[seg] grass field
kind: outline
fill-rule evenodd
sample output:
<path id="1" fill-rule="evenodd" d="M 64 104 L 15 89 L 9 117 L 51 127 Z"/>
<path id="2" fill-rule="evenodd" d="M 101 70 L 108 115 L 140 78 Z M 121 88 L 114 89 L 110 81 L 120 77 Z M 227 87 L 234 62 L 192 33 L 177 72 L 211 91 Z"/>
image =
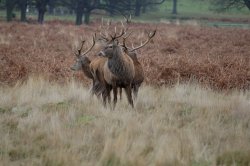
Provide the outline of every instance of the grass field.
<path id="1" fill-rule="evenodd" d="M 191 84 L 177 85 L 171 88 L 164 87 L 156 88 L 148 86 L 142 87 L 134 111 L 129 107 L 126 101 L 119 101 L 116 110 L 105 109 L 97 99 L 89 96 L 88 89 L 81 84 L 73 80 L 63 85 L 53 82 L 49 82 L 42 78 L 32 77 L 25 82 L 12 87 L 0 87 L 0 165 L 35 165 L 58 166 L 74 165 L 133 166 L 155 165 L 196 166 L 225 165 L 232 165 L 245 166 L 250 164 L 250 128 L 250 92 L 233 92 L 228 94 L 220 93 Z"/>

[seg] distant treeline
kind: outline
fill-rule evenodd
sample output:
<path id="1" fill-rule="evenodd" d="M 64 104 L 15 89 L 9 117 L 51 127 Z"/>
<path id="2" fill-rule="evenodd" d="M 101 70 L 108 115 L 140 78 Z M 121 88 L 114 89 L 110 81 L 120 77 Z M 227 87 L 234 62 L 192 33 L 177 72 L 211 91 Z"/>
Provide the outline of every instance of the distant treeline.
<path id="1" fill-rule="evenodd" d="M 93 10 L 103 11 L 111 16 L 118 15 L 122 15 L 127 16 L 129 15 L 140 16 L 141 12 L 145 12 L 149 9 L 157 5 L 161 4 L 166 0 L 107 0 L 0 0 L 1 8 L 6 10 L 6 20 L 11 21 L 13 17 L 13 10 L 17 8 L 20 10 L 20 20 L 25 21 L 27 20 L 26 16 L 27 12 L 35 11 L 38 17 L 37 20 L 40 24 L 44 22 L 44 16 L 47 11 L 51 14 L 60 13 L 68 13 L 77 15 L 75 21 L 76 25 L 81 25 L 84 19 L 84 23 L 88 24 L 90 20 L 90 16 Z"/>
<path id="2" fill-rule="evenodd" d="M 6 10 L 6 21 L 12 21 L 13 15 L 13 9 L 20 9 L 20 21 L 27 21 L 26 14 L 32 11 L 37 14 L 37 21 L 42 24 L 44 21 L 44 16 L 46 12 L 53 14 L 62 14 L 66 13 L 71 14 L 75 14 L 75 25 L 81 25 L 83 19 L 85 24 L 88 24 L 90 20 L 90 16 L 94 9 L 95 10 L 106 12 L 104 13 L 111 16 L 118 15 L 122 15 L 127 16 L 132 15 L 137 17 L 141 15 L 141 13 L 145 13 L 150 10 L 155 8 L 155 6 L 160 5 L 166 1 L 172 1 L 172 14 L 177 14 L 177 8 L 179 0 L 0 0 L 0 8 Z M 207 0 L 212 4 L 216 10 L 221 11 L 226 10 L 233 7 L 233 8 L 237 7 L 238 8 L 246 7 L 250 9 L 250 0 Z M 200 0 L 193 0 L 194 2 L 197 1 L 198 2 Z"/>

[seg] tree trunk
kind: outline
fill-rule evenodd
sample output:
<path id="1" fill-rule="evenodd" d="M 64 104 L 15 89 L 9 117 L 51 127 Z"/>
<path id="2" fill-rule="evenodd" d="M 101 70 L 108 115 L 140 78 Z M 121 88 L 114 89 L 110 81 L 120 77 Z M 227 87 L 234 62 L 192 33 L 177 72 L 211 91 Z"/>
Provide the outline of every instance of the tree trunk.
<path id="1" fill-rule="evenodd" d="M 145 14 L 146 12 L 146 8 L 145 4 L 142 8 L 142 13 Z"/>
<path id="2" fill-rule="evenodd" d="M 173 0 L 173 7 L 172 14 L 177 14 L 177 0 Z"/>
<path id="3" fill-rule="evenodd" d="M 26 15 L 27 5 L 27 1 L 25 2 L 20 4 L 20 6 L 21 12 L 20 10 L 21 14 L 21 19 L 20 17 L 21 22 L 25 22 L 26 20 Z"/>
<path id="4" fill-rule="evenodd" d="M 89 24 L 90 20 L 90 11 L 86 11 L 88 12 L 85 12 L 84 17 L 84 22 L 85 24 Z"/>
<path id="5" fill-rule="evenodd" d="M 139 1 L 140 0 L 136 0 L 135 11 L 135 16 L 140 16 L 141 9 L 141 5 Z"/>
<path id="6" fill-rule="evenodd" d="M 112 18 L 114 15 L 114 10 L 116 1 L 114 0 L 109 0 L 109 13 Z"/>
<path id="7" fill-rule="evenodd" d="M 6 17 L 8 18 L 6 18 L 8 22 L 12 21 L 12 14 L 13 8 L 9 7 L 7 7 L 6 13 Z"/>
<path id="8" fill-rule="evenodd" d="M 82 23 L 83 11 L 80 9 L 79 8 L 76 12 L 76 19 L 75 24 L 77 25 L 81 25 Z"/>
<path id="9" fill-rule="evenodd" d="M 38 23 L 43 24 L 44 20 L 44 18 L 45 10 L 39 10 L 38 13 Z"/>
<path id="10" fill-rule="evenodd" d="M 8 22 L 11 21 L 12 21 L 13 14 L 12 16 L 13 13 L 12 13 L 15 6 L 16 1 L 14 0 L 6 0 L 6 18 Z"/>
<path id="11" fill-rule="evenodd" d="M 250 0 L 244 0 L 244 2 L 248 9 L 250 10 Z"/>
<path id="12" fill-rule="evenodd" d="M 43 24 L 44 20 L 44 16 L 46 11 L 46 7 L 49 1 L 50 0 L 38 0 L 40 1 L 36 1 L 36 6 L 38 13 L 38 23 Z"/>

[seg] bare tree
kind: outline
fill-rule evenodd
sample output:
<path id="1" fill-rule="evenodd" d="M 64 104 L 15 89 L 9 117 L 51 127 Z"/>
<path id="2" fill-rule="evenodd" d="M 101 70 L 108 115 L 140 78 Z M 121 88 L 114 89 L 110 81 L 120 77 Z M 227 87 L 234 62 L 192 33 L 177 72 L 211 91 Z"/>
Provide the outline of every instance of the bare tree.
<path id="1" fill-rule="evenodd" d="M 20 14 L 21 12 L 20 16 L 20 20 L 23 22 L 27 21 L 26 20 L 26 13 L 28 2 L 28 0 L 19 0 L 18 3 L 18 5 L 20 9 Z"/>
<path id="2" fill-rule="evenodd" d="M 12 21 L 13 15 L 13 10 L 17 3 L 17 0 L 7 0 L 5 1 L 6 7 L 6 17 L 7 21 Z"/>
<path id="3" fill-rule="evenodd" d="M 214 9 L 218 11 L 222 11 L 232 8 L 242 8 L 247 7 L 250 11 L 250 0 L 209 0 L 213 3 L 211 4 L 216 8 Z"/>
<path id="4" fill-rule="evenodd" d="M 46 8 L 49 2 L 49 0 L 35 0 L 35 5 L 37 9 L 38 13 L 38 16 L 37 21 L 41 24 L 43 24 L 44 20 L 44 17 L 45 13 L 47 10 Z"/>
<path id="5" fill-rule="evenodd" d="M 133 3 L 134 9 L 134 15 L 136 16 L 140 16 L 142 9 L 143 7 L 144 9 L 148 6 L 157 5 L 164 3 L 162 2 L 165 2 L 165 0 L 135 0 L 134 5 Z"/>
<path id="6" fill-rule="evenodd" d="M 172 14 L 177 14 L 177 1 L 179 0 L 173 0 L 173 5 Z"/>

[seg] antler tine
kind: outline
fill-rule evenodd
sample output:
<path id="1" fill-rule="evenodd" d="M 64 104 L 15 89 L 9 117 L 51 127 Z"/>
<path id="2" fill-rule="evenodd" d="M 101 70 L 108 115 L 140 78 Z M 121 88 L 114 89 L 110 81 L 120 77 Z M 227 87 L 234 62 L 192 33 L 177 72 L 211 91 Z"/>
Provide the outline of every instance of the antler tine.
<path id="1" fill-rule="evenodd" d="M 103 25 L 103 18 L 102 16 L 101 23 L 101 28 Z"/>
<path id="2" fill-rule="evenodd" d="M 156 33 L 156 28 L 152 33 L 148 33 L 148 36 L 150 39 L 154 37 Z"/>
<path id="3" fill-rule="evenodd" d="M 125 30 L 126 29 L 122 28 L 120 35 L 116 36 L 116 38 L 119 38 L 125 34 Z"/>
<path id="4" fill-rule="evenodd" d="M 152 33 L 148 33 L 148 38 L 144 43 L 139 46 L 134 48 L 131 50 L 130 51 L 132 52 L 143 47 L 144 46 L 154 37 L 156 33 L 156 28 Z"/>
<path id="5" fill-rule="evenodd" d="M 123 28 L 124 26 L 124 25 L 122 21 L 121 22 Z"/>
<path id="6" fill-rule="evenodd" d="M 80 49 L 77 50 L 77 54 L 76 52 L 75 54 L 78 58 L 81 54 L 82 49 L 85 42 L 85 40 L 83 40 L 81 41 L 81 45 Z"/>
<path id="7" fill-rule="evenodd" d="M 127 45 L 126 47 L 126 42 L 125 42 L 127 38 L 123 37 L 122 45 L 121 46 L 125 48 L 125 51 L 129 50 L 128 49 Z"/>
<path id="8" fill-rule="evenodd" d="M 107 35 L 104 35 L 101 31 L 100 34 L 101 38 L 107 41 L 109 41 L 109 39 L 105 36 Z"/>
<path id="9" fill-rule="evenodd" d="M 116 32 L 113 37 L 111 34 L 109 34 L 111 38 L 112 42 L 113 41 L 118 38 L 122 37 L 125 33 L 124 27 L 123 29 L 122 27 L 121 33 L 117 36 Z"/>
<path id="10" fill-rule="evenodd" d="M 93 41 L 92 45 L 88 50 L 83 53 L 83 55 L 85 55 L 91 51 L 95 44 L 96 32 L 92 38 L 92 42 Z"/>
<path id="11" fill-rule="evenodd" d="M 127 16 L 123 13 L 121 13 L 124 18 L 124 19 L 127 24 L 131 23 L 132 18 L 131 20 L 132 17 L 130 12 L 129 17 Z"/>
<path id="12" fill-rule="evenodd" d="M 125 47 L 127 49 L 128 48 L 125 43 L 125 40 L 132 34 L 132 30 L 128 35 L 122 37 L 123 41 L 123 44 L 121 46 Z"/>
<path id="13" fill-rule="evenodd" d="M 129 37 L 133 32 L 132 30 L 131 32 L 128 32 L 130 33 L 125 36 L 122 38 L 126 38 L 125 39 Z M 125 32 L 125 34 L 126 34 L 126 33 Z"/>
<path id="14" fill-rule="evenodd" d="M 100 29 L 100 33 L 99 33 L 102 39 L 107 40 L 105 41 L 109 41 L 108 37 L 107 36 L 108 32 L 107 32 L 109 28 L 110 24 L 109 26 L 109 20 L 107 20 L 107 24 L 105 28 L 104 21 L 103 17 L 101 22 Z M 104 34 L 105 33 L 107 34 Z"/>

